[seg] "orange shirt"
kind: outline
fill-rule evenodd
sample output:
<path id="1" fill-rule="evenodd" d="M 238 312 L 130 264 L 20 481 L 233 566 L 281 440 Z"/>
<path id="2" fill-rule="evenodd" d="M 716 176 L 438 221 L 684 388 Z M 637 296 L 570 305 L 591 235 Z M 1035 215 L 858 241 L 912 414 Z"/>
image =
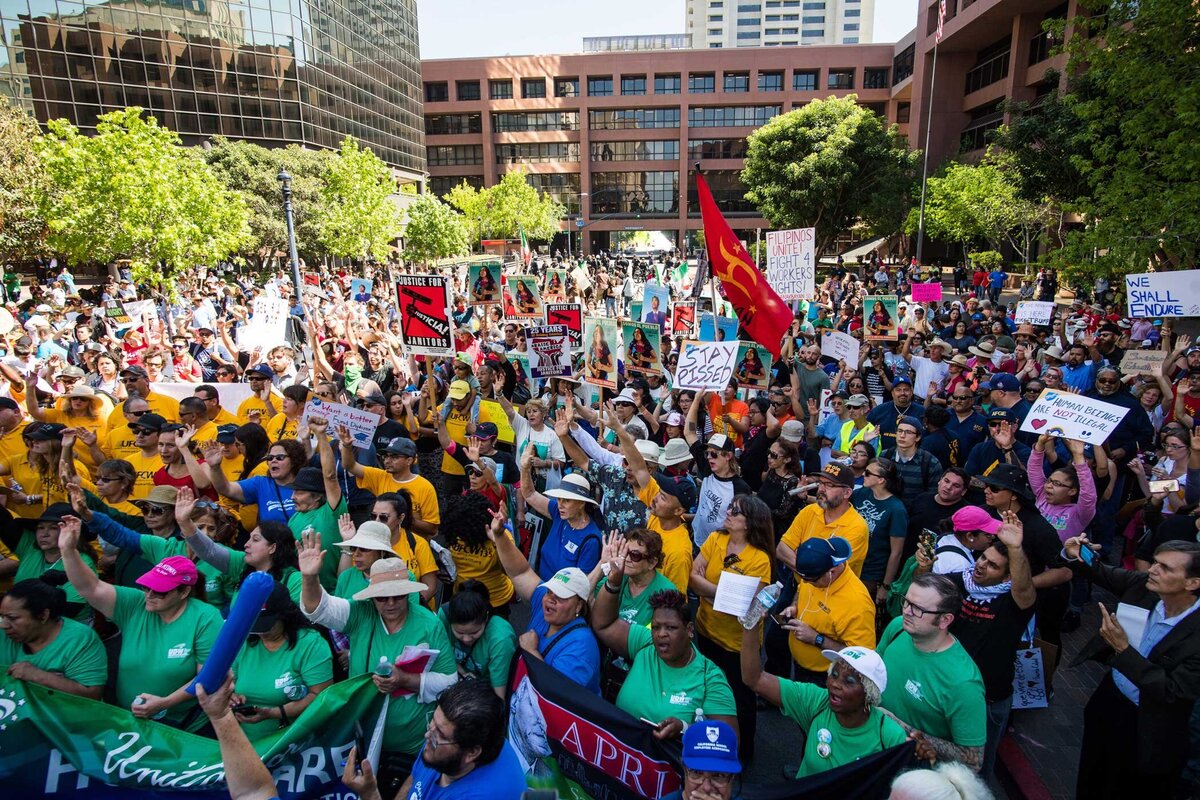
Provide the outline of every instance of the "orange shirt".
<path id="1" fill-rule="evenodd" d="M 749 414 L 749 406 L 744 402 L 737 399 L 724 403 L 717 395 L 713 394 L 709 396 L 707 409 L 711 420 L 712 429 L 714 434 L 724 434 L 730 437 L 734 442 L 736 447 L 743 447 L 742 435 L 725 423 L 723 417 L 726 413 L 734 420 L 740 422 L 746 419 Z"/>

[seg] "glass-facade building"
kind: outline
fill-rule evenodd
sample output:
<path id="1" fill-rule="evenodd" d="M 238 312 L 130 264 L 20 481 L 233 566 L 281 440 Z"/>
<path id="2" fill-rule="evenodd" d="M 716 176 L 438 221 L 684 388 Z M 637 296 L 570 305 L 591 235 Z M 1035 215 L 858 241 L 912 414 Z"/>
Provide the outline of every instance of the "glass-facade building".
<path id="1" fill-rule="evenodd" d="M 31 110 L 40 122 L 63 117 L 87 132 L 94 129 L 98 115 L 135 105 L 147 108 L 191 145 L 218 134 L 270 146 L 296 143 L 317 148 L 336 148 L 347 135 L 357 138 L 403 175 L 418 177 L 426 170 L 416 0 L 0 0 L 0 92 L 15 104 Z"/>

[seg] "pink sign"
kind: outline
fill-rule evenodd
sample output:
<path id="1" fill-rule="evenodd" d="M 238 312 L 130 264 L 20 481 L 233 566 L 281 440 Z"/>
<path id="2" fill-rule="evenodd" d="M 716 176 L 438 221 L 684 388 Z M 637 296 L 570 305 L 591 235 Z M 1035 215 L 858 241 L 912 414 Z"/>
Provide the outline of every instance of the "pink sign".
<path id="1" fill-rule="evenodd" d="M 940 282 L 932 282 L 930 283 L 916 283 L 912 284 L 912 298 L 913 302 L 921 303 L 926 302 L 940 302 L 942 298 L 942 286 Z"/>

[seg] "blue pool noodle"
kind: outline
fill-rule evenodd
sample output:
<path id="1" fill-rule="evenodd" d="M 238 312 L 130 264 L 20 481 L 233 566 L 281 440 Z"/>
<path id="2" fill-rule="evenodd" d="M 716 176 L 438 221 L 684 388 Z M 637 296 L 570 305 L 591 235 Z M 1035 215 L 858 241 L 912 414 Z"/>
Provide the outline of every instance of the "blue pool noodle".
<path id="1" fill-rule="evenodd" d="M 209 695 L 216 691 L 223 685 L 231 665 L 245 642 L 250 629 L 274 586 L 274 579 L 267 572 L 254 572 L 243 582 L 227 617 L 219 632 L 212 651 L 197 676 L 187 688 L 187 692 L 194 695 L 196 683 L 202 684 Z"/>

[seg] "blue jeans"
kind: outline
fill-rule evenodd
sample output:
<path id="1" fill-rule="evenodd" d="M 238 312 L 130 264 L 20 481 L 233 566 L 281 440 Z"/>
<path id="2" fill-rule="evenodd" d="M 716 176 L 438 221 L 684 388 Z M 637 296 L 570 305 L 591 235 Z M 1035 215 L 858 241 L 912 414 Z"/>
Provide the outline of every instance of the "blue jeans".
<path id="1" fill-rule="evenodd" d="M 605 300 L 606 316 L 612 317 L 616 317 L 616 298 L 612 297 L 606 297 Z"/>
<path id="2" fill-rule="evenodd" d="M 993 773 L 998 745 L 1006 730 L 1012 707 L 1012 695 L 1007 698 L 987 704 L 987 721 L 986 726 L 987 738 L 984 748 L 983 759 L 979 777 L 985 781 L 989 780 Z"/>

